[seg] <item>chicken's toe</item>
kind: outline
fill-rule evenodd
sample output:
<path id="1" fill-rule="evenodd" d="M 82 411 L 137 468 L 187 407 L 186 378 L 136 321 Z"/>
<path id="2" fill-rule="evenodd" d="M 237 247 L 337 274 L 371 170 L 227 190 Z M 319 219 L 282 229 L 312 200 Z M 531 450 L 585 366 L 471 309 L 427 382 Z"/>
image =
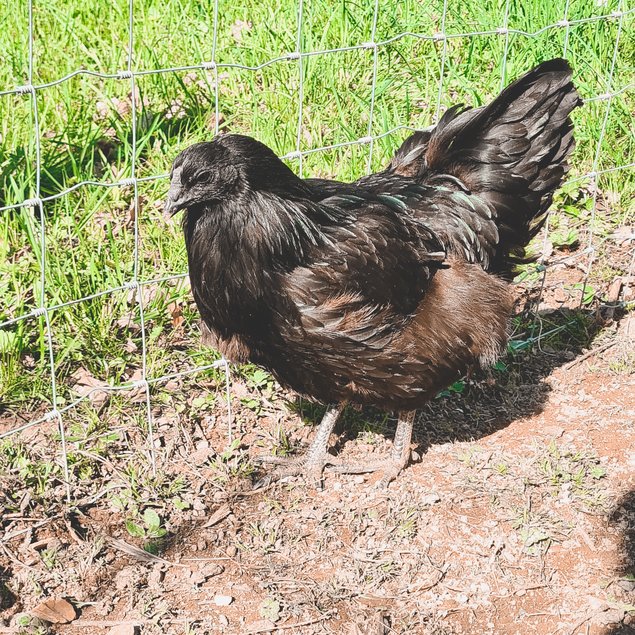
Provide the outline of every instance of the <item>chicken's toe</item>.
<path id="1" fill-rule="evenodd" d="M 375 462 L 366 464 L 336 463 L 329 464 L 326 469 L 332 472 L 343 474 L 352 474 L 381 473 L 381 478 L 377 483 L 377 487 L 382 488 L 387 487 L 389 483 L 393 481 L 408 464 L 410 460 L 410 453 L 404 453 L 399 458 L 391 457 Z"/>
<path id="2" fill-rule="evenodd" d="M 318 489 L 322 489 L 322 480 L 323 472 L 326 466 L 331 464 L 336 460 L 328 453 L 320 454 L 308 453 L 305 455 L 297 457 L 263 456 L 256 457 L 255 462 L 273 464 L 279 466 L 258 480 L 253 486 L 257 489 L 266 486 L 276 481 L 281 481 L 296 476 L 300 476 L 308 483 L 315 486 Z"/>

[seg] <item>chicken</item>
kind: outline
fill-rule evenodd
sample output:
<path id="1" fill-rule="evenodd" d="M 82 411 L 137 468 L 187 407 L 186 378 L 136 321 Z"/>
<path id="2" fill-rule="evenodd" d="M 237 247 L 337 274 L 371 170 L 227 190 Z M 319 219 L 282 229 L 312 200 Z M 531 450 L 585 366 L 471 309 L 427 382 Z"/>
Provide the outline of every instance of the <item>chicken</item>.
<path id="1" fill-rule="evenodd" d="M 169 214 L 185 209 L 183 224 L 193 294 L 202 318 L 204 339 L 233 362 L 252 362 L 269 370 L 281 384 L 309 398 L 329 404 L 312 445 L 303 457 L 270 459 L 281 464 L 270 476 L 302 475 L 320 483 L 325 468 L 354 473 L 382 470 L 381 484 L 390 483 L 408 463 L 415 411 L 475 365 L 489 366 L 507 344 L 507 325 L 512 306 L 508 281 L 515 263 L 525 260 L 524 247 L 540 228 L 554 191 L 564 176 L 573 142 L 570 112 L 580 103 L 564 59 L 544 63 L 508 87 L 492 104 L 475 110 L 449 109 L 434 130 L 415 134 L 405 141 L 386 170 L 351 183 L 298 178 L 268 147 L 249 137 L 230 134 L 188 147 L 174 161 L 166 207 Z M 342 464 L 328 452 L 330 434 L 346 403 L 369 405 L 399 413 L 392 454 L 383 461 L 358 466 Z"/>

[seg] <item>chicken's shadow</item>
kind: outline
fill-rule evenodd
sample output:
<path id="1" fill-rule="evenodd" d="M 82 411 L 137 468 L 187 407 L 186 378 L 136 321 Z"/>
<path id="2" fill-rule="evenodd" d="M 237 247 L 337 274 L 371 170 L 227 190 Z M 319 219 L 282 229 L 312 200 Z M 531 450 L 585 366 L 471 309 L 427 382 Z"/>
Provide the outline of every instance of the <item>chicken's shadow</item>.
<path id="1" fill-rule="evenodd" d="M 622 608 L 623 612 L 622 618 L 619 623 L 613 625 L 606 635 L 631 635 L 635 633 L 635 616 L 632 609 L 634 603 L 631 599 L 635 593 L 635 490 L 630 490 L 622 497 L 612 511 L 609 517 L 609 522 L 621 532 L 620 556 L 621 560 L 621 566 L 615 573 L 615 578 L 611 581 L 609 590 L 615 599 L 615 605 Z"/>
<path id="2" fill-rule="evenodd" d="M 539 320 L 525 319 L 530 331 L 533 323 L 533 334 L 525 339 L 512 339 L 513 345 L 495 368 L 477 372 L 468 380 L 460 381 L 427 404 L 417 415 L 413 436 L 417 453 L 422 457 L 430 446 L 450 442 L 476 440 L 506 427 L 516 420 L 542 412 L 552 388 L 546 380 L 554 370 L 566 364 L 571 364 L 590 347 L 603 325 L 596 311 L 581 309 L 554 312 L 541 316 Z M 360 411 L 348 408 L 339 425 L 340 437 L 332 450 L 338 453 L 348 441 L 356 439 L 363 430 L 382 433 L 390 439 L 394 435 L 396 420 L 393 414 L 367 408 Z M 325 409 L 298 400 L 296 407 L 308 423 L 318 423 Z"/>

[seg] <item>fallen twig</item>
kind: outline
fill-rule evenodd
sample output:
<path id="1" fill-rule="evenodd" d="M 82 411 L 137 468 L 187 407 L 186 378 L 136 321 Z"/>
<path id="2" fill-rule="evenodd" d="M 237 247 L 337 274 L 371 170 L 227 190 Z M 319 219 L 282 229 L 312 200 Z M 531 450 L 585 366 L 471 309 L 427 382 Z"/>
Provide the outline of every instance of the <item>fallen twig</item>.
<path id="1" fill-rule="evenodd" d="M 286 624 L 275 624 L 275 630 L 282 630 L 301 627 L 321 622 L 333 616 L 329 613 L 322 616 L 308 620 Z M 248 631 L 249 635 L 256 635 L 260 633 L 267 633 L 273 630 L 270 628 L 266 627 L 256 630 L 252 630 Z"/>
<path id="2" fill-rule="evenodd" d="M 606 350 L 617 344 L 617 340 L 614 340 L 596 348 L 590 350 L 581 356 L 562 366 L 562 370 L 568 370 L 573 367 L 589 358 Z"/>

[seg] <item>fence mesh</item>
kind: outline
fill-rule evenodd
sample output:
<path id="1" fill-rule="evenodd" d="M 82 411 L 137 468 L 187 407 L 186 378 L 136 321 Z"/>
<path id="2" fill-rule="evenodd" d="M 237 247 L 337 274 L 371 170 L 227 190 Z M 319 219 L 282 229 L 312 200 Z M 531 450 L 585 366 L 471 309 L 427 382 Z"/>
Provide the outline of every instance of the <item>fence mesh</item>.
<path id="1" fill-rule="evenodd" d="M 144 413 L 147 455 L 153 470 L 156 466 L 157 445 L 154 438 L 152 386 L 215 369 L 221 372 L 225 393 L 224 416 L 231 441 L 231 412 L 230 369 L 223 359 L 157 374 L 150 372 L 150 341 L 155 335 L 149 331 L 146 316 L 149 290 L 160 285 L 176 285 L 186 280 L 186 271 L 152 278 L 143 265 L 141 237 L 143 215 L 141 188 L 156 181 L 167 183 L 168 173 L 139 174 L 139 120 L 143 107 L 139 84 L 145 77 L 202 73 L 211 88 L 214 114 L 210 132 L 218 133 L 224 120 L 221 110 L 223 74 L 231 71 L 256 74 L 274 65 L 297 64 L 295 98 L 297 105 L 297 124 L 293 142 L 284 155 L 300 175 L 308 176 L 306 160 L 313 155 L 356 146 L 367 149 L 366 172 L 373 170 L 377 142 L 416 128 L 406 121 L 382 130 L 384 123 L 375 117 L 379 92 L 378 69 L 382 52 L 406 40 L 431 43 L 438 55 L 438 86 L 433 103 L 427 106 L 433 114 L 432 122 L 437 121 L 445 102 L 449 55 L 466 47 L 473 38 L 503 39 L 503 50 L 499 88 L 509 81 L 508 70 L 514 37 L 535 41 L 552 34 L 563 34 L 562 55 L 569 54 L 571 33 L 577 28 L 601 23 L 615 25 L 605 51 L 609 61 L 605 77 L 598 77 L 596 93 L 584 96 L 587 105 L 598 104 L 599 125 L 590 169 L 573 171 L 567 185 L 584 184 L 591 194 L 589 229 L 583 247 L 571 255 L 547 259 L 549 230 L 544 233 L 543 257 L 538 264 L 535 285 L 543 290 L 552 266 L 572 258 L 582 261 L 585 276 L 580 288 L 581 303 L 597 251 L 596 218 L 604 205 L 598 180 L 605 175 L 633 170 L 635 161 L 610 166 L 602 161 L 607 127 L 631 124 L 612 120 L 614 99 L 635 91 L 635 83 L 622 84 L 616 76 L 618 56 L 635 12 L 621 0 L 613 10 L 601 1 L 593 5 L 591 15 L 570 19 L 571 0 L 567 0 L 561 20 L 528 31 L 510 26 L 510 9 L 514 0 L 506 0 L 500 16 L 500 27 L 455 33 L 448 21 L 450 0 L 443 0 L 441 12 L 428 32 L 402 31 L 379 35 L 378 19 L 383 9 L 379 0 L 374 0 L 369 40 L 336 48 L 307 47 L 305 36 L 307 8 L 302 0 L 298 0 L 295 48 L 253 65 L 218 60 L 219 0 L 215 0 L 209 16 L 212 37 L 206 36 L 209 57 L 166 68 L 140 68 L 135 64 L 136 0 L 129 0 L 126 63 L 120 71 L 106 73 L 82 67 L 49 81 L 38 83 L 34 50 L 38 0 L 28 0 L 28 66 L 25 85 L 5 87 L 0 93 L 0 98 L 22 98 L 30 101 L 35 164 L 33 187 L 21 201 L 3 197 L 2 215 L 26 213 L 39 234 L 39 285 L 32 309 L 16 315 L 7 310 L 0 325 L 0 332 L 12 333 L 19 323 L 27 322 L 42 334 L 40 351 L 48 366 L 51 390 L 44 400 L 4 407 L 14 413 L 13 423 L 0 426 L 0 439 L 11 437 L 47 422 L 57 425 L 59 445 L 49 451 L 61 463 L 67 498 L 73 500 L 73 482 L 68 459 L 69 438 L 67 420 L 81 404 L 93 404 L 95 395 L 133 392 Z M 41 112 L 56 88 L 70 86 L 82 79 L 128 84 L 130 102 L 129 117 L 128 171 L 113 179 L 90 178 L 92 173 L 51 193 L 42 193 L 43 162 Z M 85 189 L 126 192 L 131 196 L 132 242 L 132 265 L 128 277 L 118 285 L 93 291 L 85 296 L 78 293 L 54 303 L 47 272 L 51 236 L 48 231 L 50 207 Z M 138 330 L 140 370 L 131 380 L 90 386 L 74 399 L 60 398 L 57 382 L 62 352 L 56 342 L 56 326 L 51 318 L 78 304 L 98 301 L 117 294 L 132 298 L 126 311 Z M 312 103 L 307 103 L 307 65 L 312 59 L 357 52 L 367 56 L 372 68 L 364 136 L 307 148 L 304 133 L 306 118 L 313 115 Z M 9 356 L 10 339 L 5 340 L 4 356 Z M 634 259 L 630 260 L 630 272 L 633 276 Z"/>

